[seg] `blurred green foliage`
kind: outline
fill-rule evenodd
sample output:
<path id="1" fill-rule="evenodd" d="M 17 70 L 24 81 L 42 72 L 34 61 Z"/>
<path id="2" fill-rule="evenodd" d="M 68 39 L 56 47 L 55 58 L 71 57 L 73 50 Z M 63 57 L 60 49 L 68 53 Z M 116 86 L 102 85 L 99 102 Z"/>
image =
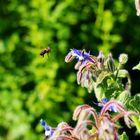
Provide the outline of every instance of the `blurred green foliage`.
<path id="1" fill-rule="evenodd" d="M 82 0 L 78 1 L 72 0 L 13 0 L 1 0 L 0 3 L 1 6 L 0 11 L 0 140 L 17 140 L 21 139 L 28 140 L 40 140 L 44 138 L 42 134 L 43 128 L 39 123 L 40 117 L 45 118 L 50 125 L 54 126 L 61 121 L 71 121 L 71 116 L 73 111 L 76 106 L 86 101 L 88 92 L 86 90 L 76 85 L 76 77 L 72 67 L 73 64 L 69 65 L 65 65 L 64 58 L 70 48 L 85 49 L 88 51 L 91 50 L 93 54 L 97 55 L 98 50 L 102 50 L 107 55 L 111 50 L 116 58 L 120 52 L 124 52 L 128 53 L 131 59 L 128 67 L 136 65 L 139 61 L 140 49 L 139 45 L 140 29 L 140 20 L 136 15 L 136 13 L 133 0 L 119 0 L 115 1 L 111 0 Z M 49 55 L 42 58 L 39 54 L 42 49 L 48 46 L 52 48 L 52 51 Z M 134 85 L 138 85 L 137 79 L 136 77 Z M 90 97 L 94 98 L 93 93 Z"/>

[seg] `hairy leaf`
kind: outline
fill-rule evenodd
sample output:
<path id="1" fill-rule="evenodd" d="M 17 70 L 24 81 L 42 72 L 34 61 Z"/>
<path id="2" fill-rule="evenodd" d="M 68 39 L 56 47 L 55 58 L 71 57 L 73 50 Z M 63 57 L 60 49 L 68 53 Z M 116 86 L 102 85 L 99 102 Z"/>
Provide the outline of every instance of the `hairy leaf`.
<path id="1" fill-rule="evenodd" d="M 135 70 L 140 70 L 140 61 L 139 64 L 138 64 L 131 69 Z"/>

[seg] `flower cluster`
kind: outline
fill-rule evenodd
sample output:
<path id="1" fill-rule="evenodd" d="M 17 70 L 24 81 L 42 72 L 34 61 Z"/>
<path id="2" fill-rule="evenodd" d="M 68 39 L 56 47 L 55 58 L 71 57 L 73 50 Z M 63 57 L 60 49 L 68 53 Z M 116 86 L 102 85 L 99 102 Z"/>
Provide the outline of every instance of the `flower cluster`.
<path id="1" fill-rule="evenodd" d="M 77 123 L 75 127 L 73 128 L 66 123 L 67 122 L 62 122 L 55 128 L 53 128 L 53 129 L 49 126 L 41 119 L 41 123 L 44 127 L 45 131 L 45 138 L 47 138 L 50 140 L 95 140 L 99 139 L 100 140 L 115 140 L 119 139 L 118 132 L 119 125 L 116 122 L 119 118 L 124 117 L 124 120 L 127 126 L 130 128 L 133 123 L 133 122 L 130 117 L 133 115 L 137 115 L 136 113 L 131 111 L 127 111 L 122 104 L 117 101 L 113 100 L 111 100 L 105 103 L 104 101 L 104 104 L 99 114 L 96 112 L 94 108 L 88 105 L 87 104 L 78 106 L 75 110 L 73 114 L 73 120 L 77 121 Z M 113 117 L 109 114 L 109 110 L 115 112 L 112 110 L 117 110 L 117 114 Z"/>
<path id="2" fill-rule="evenodd" d="M 115 64 L 111 52 L 106 58 L 101 51 L 98 56 L 94 56 L 84 50 L 71 49 L 65 58 L 65 62 L 70 62 L 74 59 L 78 60 L 74 68 L 77 70 L 77 83 L 83 87 L 86 87 L 88 90 L 90 92 L 94 90 L 98 103 L 92 102 L 100 107 L 101 107 L 101 111 L 97 112 L 94 108 L 88 105 L 89 104 L 79 105 L 74 111 L 73 116 L 73 120 L 77 121 L 76 126 L 72 128 L 68 123 L 64 122 L 59 123 L 57 127 L 53 128 L 47 125 L 42 118 L 40 121 L 45 130 L 45 139 L 54 140 L 116 140 L 120 139 L 120 134 L 119 136 L 118 130 L 120 126 L 117 122 L 119 118 L 123 117 L 126 124 L 130 129 L 132 125 L 136 125 L 137 128 L 140 129 L 140 125 L 136 119 L 138 114 L 132 111 L 128 111 L 124 106 L 125 100 L 129 96 L 130 98 L 130 92 L 131 82 L 129 74 L 127 70 L 120 68 L 127 62 L 128 58 L 127 54 L 122 53 L 119 57 L 119 63 L 117 68 Z M 121 82 L 122 78 L 127 78 L 128 82 L 127 82 L 126 86 Z M 103 96 L 99 98 L 99 93 L 103 93 Z M 98 92 L 102 89 L 102 92 Z M 109 97 L 108 99 L 103 97 Z"/>
<path id="3" fill-rule="evenodd" d="M 106 71 L 110 73 L 112 73 L 116 70 L 113 58 L 111 52 L 105 60 L 105 58 L 104 54 L 101 52 L 100 51 L 98 56 L 89 55 L 91 54 L 89 53 L 88 53 L 84 50 L 80 50 L 72 49 L 65 58 L 65 62 L 71 62 L 74 58 L 77 59 L 77 62 L 75 66 L 75 69 L 78 70 L 77 75 L 77 83 L 83 87 L 86 87 L 88 89 L 89 93 L 94 89 L 94 83 L 95 83 L 97 78 L 102 71 Z"/>

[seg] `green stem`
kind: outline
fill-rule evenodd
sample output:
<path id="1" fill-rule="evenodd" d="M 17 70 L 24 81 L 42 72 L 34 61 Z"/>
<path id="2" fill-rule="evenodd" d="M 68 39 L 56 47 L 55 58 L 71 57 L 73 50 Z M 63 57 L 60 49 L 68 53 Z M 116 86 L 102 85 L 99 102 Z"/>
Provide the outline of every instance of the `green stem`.
<path id="1" fill-rule="evenodd" d="M 115 77 L 115 81 L 116 81 L 118 76 L 119 70 L 120 69 L 122 65 L 119 63 Z"/>

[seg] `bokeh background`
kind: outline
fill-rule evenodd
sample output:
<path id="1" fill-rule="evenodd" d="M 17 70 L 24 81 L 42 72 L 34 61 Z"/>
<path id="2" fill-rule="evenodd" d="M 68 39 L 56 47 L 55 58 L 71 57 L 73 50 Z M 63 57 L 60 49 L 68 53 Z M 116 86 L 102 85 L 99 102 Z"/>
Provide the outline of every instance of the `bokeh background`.
<path id="1" fill-rule="evenodd" d="M 100 49 L 107 55 L 110 51 L 117 60 L 120 53 L 127 53 L 129 56 L 129 60 L 126 67 L 130 72 L 133 84 L 132 85 L 132 93 L 133 95 L 140 91 L 140 72 L 131 70 L 140 60 L 140 18 L 136 16 L 134 0 L 63 0 L 0 0 L 0 140 L 42 140 L 44 136 L 43 128 L 40 124 L 40 118 L 45 119 L 50 126 L 55 126 L 62 121 L 72 122 L 72 113 L 77 105 L 90 102 L 91 100 L 95 100 L 94 93 L 88 94 L 87 90 L 77 85 L 76 80 L 76 73 L 73 67 L 75 63 L 66 64 L 63 60 L 71 48 L 81 49 L 85 49 L 92 52 L 90 53 L 97 56 Z M 43 58 L 39 55 L 41 50 L 48 46 L 52 49 L 51 53 Z"/>

